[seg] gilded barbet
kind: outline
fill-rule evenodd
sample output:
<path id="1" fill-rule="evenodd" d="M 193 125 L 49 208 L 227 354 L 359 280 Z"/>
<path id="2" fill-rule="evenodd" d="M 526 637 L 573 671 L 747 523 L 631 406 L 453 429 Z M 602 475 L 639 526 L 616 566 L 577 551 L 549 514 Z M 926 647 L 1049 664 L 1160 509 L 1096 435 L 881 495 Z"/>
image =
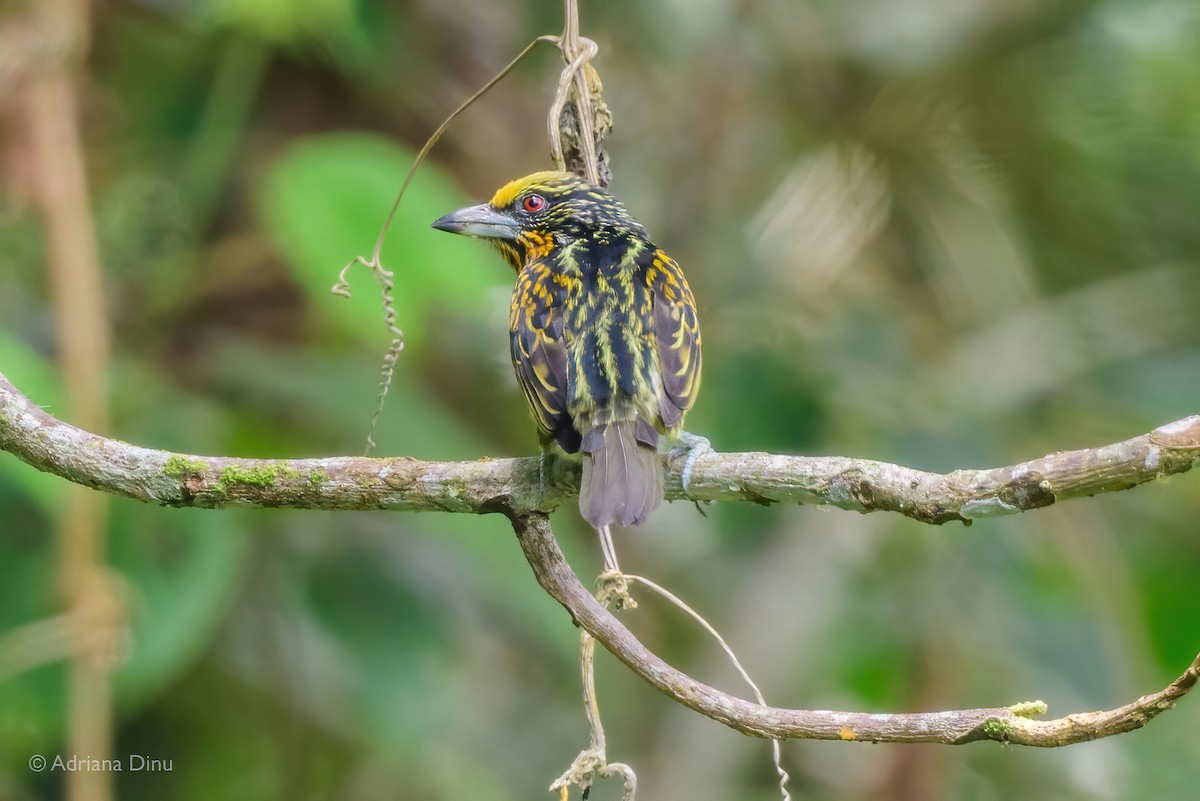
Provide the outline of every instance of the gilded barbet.
<path id="1" fill-rule="evenodd" d="M 567 172 L 539 172 L 511 182 L 498 190 L 489 202 L 460 209 L 432 223 L 436 229 L 489 240 L 517 272 L 509 316 L 511 355 L 517 378 L 538 428 L 543 452 L 556 442 L 567 454 L 582 451 L 583 467 L 579 502 L 582 518 L 605 535 L 609 526 L 641 524 L 663 499 L 662 461 L 659 452 L 660 435 L 701 446 L 688 456 L 699 455 L 708 442 L 682 433 L 684 414 L 695 402 L 701 375 L 701 340 L 694 298 L 678 264 L 652 242 L 647 232 L 611 193 Z"/>

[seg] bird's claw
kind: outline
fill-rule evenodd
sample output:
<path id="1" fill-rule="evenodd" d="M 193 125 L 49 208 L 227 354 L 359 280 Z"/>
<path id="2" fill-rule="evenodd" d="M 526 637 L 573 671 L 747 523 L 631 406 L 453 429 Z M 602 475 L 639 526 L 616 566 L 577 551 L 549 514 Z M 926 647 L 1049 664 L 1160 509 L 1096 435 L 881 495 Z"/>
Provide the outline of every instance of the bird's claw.
<path id="1" fill-rule="evenodd" d="M 689 486 L 694 466 L 699 457 L 711 450 L 711 444 L 708 439 L 702 436 L 689 433 L 685 431 L 680 433 L 677 438 L 681 445 L 671 451 L 672 458 L 678 455 L 687 454 L 680 476 L 682 489 L 685 495 L 691 496 Z"/>

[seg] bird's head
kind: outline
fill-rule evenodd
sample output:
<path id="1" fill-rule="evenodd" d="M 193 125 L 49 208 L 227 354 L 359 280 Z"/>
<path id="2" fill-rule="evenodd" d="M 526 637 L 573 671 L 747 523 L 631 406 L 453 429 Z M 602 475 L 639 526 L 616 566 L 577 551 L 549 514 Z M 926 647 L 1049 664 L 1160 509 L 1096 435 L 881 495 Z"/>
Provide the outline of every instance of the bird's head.
<path id="1" fill-rule="evenodd" d="M 499 189 L 488 203 L 465 207 L 442 217 L 432 224 L 436 229 L 490 240 L 516 269 L 531 259 L 547 256 L 555 249 L 576 240 L 589 238 L 608 232 L 645 237 L 647 232 L 629 215 L 623 204 L 606 191 L 571 173 L 549 171 L 535 173 L 511 182 Z"/>

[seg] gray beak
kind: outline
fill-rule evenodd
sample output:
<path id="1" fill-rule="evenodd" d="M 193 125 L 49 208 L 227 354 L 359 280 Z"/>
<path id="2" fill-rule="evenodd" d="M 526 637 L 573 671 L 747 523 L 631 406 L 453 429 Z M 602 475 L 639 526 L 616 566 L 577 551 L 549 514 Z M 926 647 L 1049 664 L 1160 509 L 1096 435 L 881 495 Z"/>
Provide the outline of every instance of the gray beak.
<path id="1" fill-rule="evenodd" d="M 463 208 L 442 217 L 432 223 L 432 227 L 439 230 L 480 238 L 490 239 L 515 240 L 520 232 L 518 224 L 510 217 L 495 210 L 487 203 Z"/>

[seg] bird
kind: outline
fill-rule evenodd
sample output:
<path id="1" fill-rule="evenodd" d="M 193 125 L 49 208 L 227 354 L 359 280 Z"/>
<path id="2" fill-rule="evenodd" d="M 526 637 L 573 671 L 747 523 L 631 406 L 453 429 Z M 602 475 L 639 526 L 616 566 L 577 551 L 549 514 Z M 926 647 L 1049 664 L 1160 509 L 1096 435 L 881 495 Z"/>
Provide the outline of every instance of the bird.
<path id="1" fill-rule="evenodd" d="M 599 532 L 607 566 L 617 568 L 609 527 L 641 525 L 663 500 L 663 470 L 659 447 L 662 440 L 682 442 L 689 454 L 682 476 L 685 492 L 695 459 L 709 448 L 706 439 L 683 432 L 683 419 L 695 401 L 701 379 L 701 339 L 695 300 L 679 264 L 653 242 L 647 232 L 614 195 L 579 176 L 563 171 L 540 171 L 505 184 L 487 202 L 462 208 L 431 223 L 435 229 L 490 241 L 516 272 L 509 317 L 510 350 L 516 377 L 537 426 L 543 458 L 556 446 L 567 454 L 582 453 L 582 475 L 579 500 L 580 515 Z"/>

